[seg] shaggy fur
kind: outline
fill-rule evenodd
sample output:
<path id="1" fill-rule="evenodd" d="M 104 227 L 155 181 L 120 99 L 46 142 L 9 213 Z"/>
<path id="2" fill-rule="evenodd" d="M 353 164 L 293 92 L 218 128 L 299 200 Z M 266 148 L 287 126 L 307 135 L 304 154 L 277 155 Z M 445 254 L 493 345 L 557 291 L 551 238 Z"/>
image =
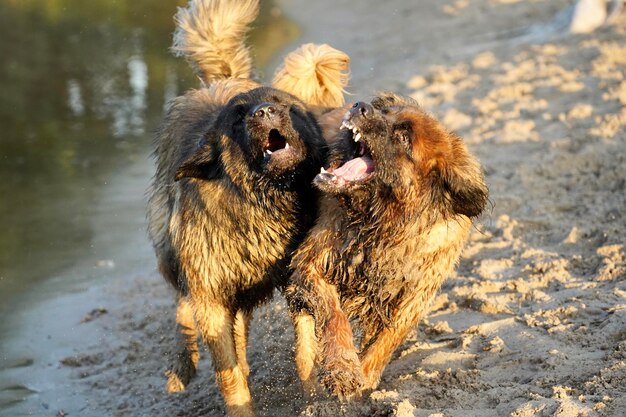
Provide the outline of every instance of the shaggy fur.
<path id="1" fill-rule="evenodd" d="M 172 49 L 175 53 L 188 59 L 198 74 L 206 84 L 210 84 L 213 80 L 224 78 L 241 78 L 246 79 L 251 77 L 252 61 L 249 51 L 245 43 L 245 36 L 249 30 L 249 26 L 256 18 L 259 12 L 259 0 L 239 0 L 230 2 L 230 8 L 227 0 L 190 0 L 188 8 L 179 8 L 175 18 L 177 29 L 174 35 L 174 43 Z"/>
<path id="2" fill-rule="evenodd" d="M 175 18 L 177 25 L 172 49 L 177 55 L 186 57 L 198 75 L 206 85 L 217 79 L 230 78 L 239 78 L 250 79 L 252 70 L 252 61 L 249 50 L 245 43 L 245 36 L 259 11 L 259 0 L 238 0 L 230 3 L 226 0 L 191 0 L 187 8 L 180 8 Z M 344 90 L 348 83 L 350 59 L 348 55 L 325 44 L 319 45 L 310 43 L 302 46 L 285 57 L 284 62 L 274 75 L 272 83 L 273 87 L 289 92 L 309 105 L 325 107 L 338 107 L 344 104 Z"/>
<path id="3" fill-rule="evenodd" d="M 253 308 L 270 297 L 274 288 L 282 288 L 286 282 L 291 254 L 311 225 L 316 214 L 317 200 L 311 185 L 315 172 L 324 161 L 326 148 L 316 117 L 305 103 L 288 92 L 304 97 L 316 97 L 314 105 L 327 106 L 342 102 L 343 73 L 348 69 L 336 67 L 335 80 L 328 79 L 321 85 L 317 76 L 313 85 L 295 87 L 287 92 L 263 86 L 250 79 L 250 54 L 243 41 L 248 26 L 258 12 L 258 0 L 196 0 L 178 12 L 174 49 L 187 57 L 201 76 L 205 87 L 187 92 L 172 102 L 157 137 L 155 155 L 157 170 L 149 192 L 148 216 L 149 230 L 161 274 L 177 289 L 178 301 L 176 316 L 178 341 L 176 361 L 168 374 L 167 390 L 171 392 L 182 391 L 195 374 L 199 356 L 197 340 L 200 336 L 211 351 L 218 385 L 230 416 L 253 416 L 254 412 L 247 381 L 249 371 L 246 359 L 248 325 Z M 328 83 L 341 87 L 333 89 L 339 96 L 328 95 Z M 312 60 L 299 60 L 300 66 L 314 65 Z M 315 72 L 325 66 L 315 65 Z"/>
<path id="4" fill-rule="evenodd" d="M 192 91 L 174 102 L 158 135 L 157 170 L 149 201 L 149 229 L 162 275 L 176 287 L 180 294 L 177 318 L 184 343 L 179 362 L 170 374 L 169 389 L 175 391 L 183 387 L 195 371 L 197 360 L 197 332 L 209 346 L 217 374 L 217 381 L 229 407 L 251 407 L 246 379 L 245 344 L 247 322 L 252 309 L 271 295 L 274 288 L 284 285 L 291 253 L 312 223 L 316 204 L 310 183 L 323 159 L 324 145 L 320 129 L 313 117 L 298 99 L 281 91 L 262 86 L 236 95 L 239 90 L 246 90 L 252 83 L 247 80 L 227 80 L 212 88 Z M 231 411 L 231 415 L 253 415 L 243 411 Z M 269 103 L 274 109 L 268 118 L 268 106 L 262 103 Z M 211 95 L 214 90 L 223 91 L 223 95 Z M 231 88 L 222 88 L 226 82 Z"/>
<path id="5" fill-rule="evenodd" d="M 468 151 L 461 138 L 448 131 L 410 99 L 386 93 L 376 98 L 371 104 L 357 103 L 348 111 L 342 125 L 345 130 L 332 146 L 328 171 L 320 173 L 315 179 L 315 185 L 324 193 L 319 219 L 291 261 L 295 270 L 286 293 L 293 315 L 296 331 L 297 366 L 300 376 L 308 388 L 314 387 L 316 363 L 324 386 L 339 397 L 346 397 L 377 386 L 381 375 L 392 354 L 423 315 L 438 288 L 457 262 L 471 225 L 471 218 L 480 214 L 486 205 L 488 193 L 479 163 Z M 349 319 L 356 319 L 361 336 L 360 349 L 355 348 Z"/>
<path id="6" fill-rule="evenodd" d="M 343 91 L 348 82 L 349 76 L 349 57 L 344 53 L 325 44 L 319 45 L 309 43 L 302 46 L 295 51 L 287 55 L 282 66 L 277 70 L 272 83 L 273 87 L 289 91 L 311 105 L 334 107 L 339 107 L 344 104 Z"/>

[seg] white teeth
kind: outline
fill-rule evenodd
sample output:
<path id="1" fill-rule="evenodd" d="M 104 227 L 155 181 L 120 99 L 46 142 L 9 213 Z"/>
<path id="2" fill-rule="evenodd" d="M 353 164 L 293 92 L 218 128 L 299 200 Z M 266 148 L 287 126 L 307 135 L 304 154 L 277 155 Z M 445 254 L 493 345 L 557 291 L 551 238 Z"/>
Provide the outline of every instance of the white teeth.
<path id="1" fill-rule="evenodd" d="M 268 149 L 267 151 L 266 149 L 266 154 L 269 155 L 271 155 L 273 152 Z"/>
<path id="2" fill-rule="evenodd" d="M 321 167 L 320 173 L 322 174 L 328 172 L 323 168 L 325 167 Z"/>
<path id="3" fill-rule="evenodd" d="M 352 127 L 353 137 L 355 142 L 358 142 L 361 137 L 361 135 L 358 128 L 356 127 Z"/>
<path id="4" fill-rule="evenodd" d="M 285 149 L 289 149 L 290 147 L 290 146 L 287 142 L 285 145 Z"/>
<path id="5" fill-rule="evenodd" d="M 340 127 L 339 129 L 342 130 L 347 129 L 347 125 L 346 127 L 345 122 L 343 122 Z"/>

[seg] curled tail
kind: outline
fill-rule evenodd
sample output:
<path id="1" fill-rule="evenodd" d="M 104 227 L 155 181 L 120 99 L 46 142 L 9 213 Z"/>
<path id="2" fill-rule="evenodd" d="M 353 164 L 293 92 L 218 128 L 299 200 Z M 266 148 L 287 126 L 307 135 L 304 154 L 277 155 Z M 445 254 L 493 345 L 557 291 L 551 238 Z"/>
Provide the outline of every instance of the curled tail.
<path id="1" fill-rule="evenodd" d="M 259 12 L 259 0 L 190 0 L 187 8 L 179 8 L 175 17 L 176 27 L 172 49 L 176 55 L 186 57 L 202 80 L 207 84 L 219 79 L 236 78 L 250 78 L 252 66 L 250 52 L 245 43 L 246 34 Z"/>
<path id="2" fill-rule="evenodd" d="M 288 91 L 307 103 L 315 105 L 330 107 L 338 107 L 344 104 L 344 90 L 350 77 L 349 68 L 350 59 L 348 55 L 325 44 L 320 45 L 310 43 L 304 45 L 287 55 L 282 66 L 277 70 L 272 83 L 273 87 Z"/>

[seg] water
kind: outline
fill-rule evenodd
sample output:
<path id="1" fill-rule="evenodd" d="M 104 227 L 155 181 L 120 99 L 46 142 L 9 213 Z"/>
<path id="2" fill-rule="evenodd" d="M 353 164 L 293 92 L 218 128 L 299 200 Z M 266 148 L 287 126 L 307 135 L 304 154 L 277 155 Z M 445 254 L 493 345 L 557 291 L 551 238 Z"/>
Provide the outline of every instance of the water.
<path id="1" fill-rule="evenodd" d="M 30 395 L 33 390 L 11 373 L 37 361 L 36 353 L 24 351 L 28 329 L 21 328 L 22 319 L 38 303 L 74 291 L 83 291 L 115 274 L 123 274 L 136 269 L 150 270 L 155 262 L 145 235 L 143 194 L 153 168 L 149 157 L 153 132 L 157 127 L 167 101 L 198 83 L 187 64 L 169 54 L 175 9 L 185 1 L 121 0 L 3 0 L 0 4 L 0 158 L 0 401 L 0 411 Z M 279 14 L 271 2 L 266 2 L 251 38 L 260 72 L 270 72 L 270 63 L 276 51 L 298 35 L 298 27 Z"/>

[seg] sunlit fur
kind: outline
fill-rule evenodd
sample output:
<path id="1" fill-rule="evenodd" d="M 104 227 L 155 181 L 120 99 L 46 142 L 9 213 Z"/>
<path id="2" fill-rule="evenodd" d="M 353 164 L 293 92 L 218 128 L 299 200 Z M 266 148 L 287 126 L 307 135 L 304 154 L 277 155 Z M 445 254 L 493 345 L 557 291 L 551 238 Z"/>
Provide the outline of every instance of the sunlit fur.
<path id="1" fill-rule="evenodd" d="M 276 88 L 282 89 L 290 92 L 309 104 L 331 107 L 341 107 L 344 103 L 344 88 L 348 85 L 349 75 L 349 59 L 348 55 L 325 44 L 319 45 L 308 43 L 287 55 L 282 66 L 276 72 L 272 84 Z"/>
<path id="2" fill-rule="evenodd" d="M 233 78 L 250 79 L 252 71 L 252 58 L 245 39 L 250 24 L 257 17 L 259 10 L 259 0 L 191 0 L 187 8 L 179 8 L 175 18 L 177 24 L 172 49 L 175 53 L 186 58 L 206 85 L 218 79 Z M 348 55 L 326 44 L 321 45 L 309 43 L 302 46 L 286 56 L 282 65 L 277 69 L 272 81 L 274 87 L 290 93 L 310 105 L 326 107 L 337 107 L 344 104 L 344 91 L 349 79 L 349 59 Z"/>
<path id="3" fill-rule="evenodd" d="M 171 49 L 176 53 L 187 58 L 204 82 L 208 84 L 217 79 L 230 78 L 251 78 L 252 62 L 249 49 L 245 43 L 245 37 L 250 28 L 250 24 L 255 20 L 259 12 L 259 0 L 190 0 L 187 8 L 179 8 L 175 18 L 177 28 L 174 35 L 174 43 Z"/>
<path id="4" fill-rule="evenodd" d="M 251 58 L 244 40 L 249 25 L 258 13 L 258 0 L 196 0 L 178 11 L 174 50 L 187 57 L 203 81 L 203 88 L 190 91 L 172 101 L 156 138 L 156 174 L 148 192 L 148 229 L 157 257 L 159 271 L 177 290 L 177 340 L 176 361 L 168 371 L 167 389 L 171 392 L 183 390 L 195 374 L 199 356 L 197 338 L 202 338 L 211 352 L 218 387 L 222 393 L 229 416 L 254 416 L 254 409 L 247 383 L 249 369 L 246 359 L 247 332 L 252 309 L 270 297 L 274 289 L 285 286 L 291 254 L 312 224 L 316 213 L 317 199 L 310 182 L 324 160 L 326 147 L 316 117 L 329 118 L 335 113 L 317 107 L 327 107 L 343 101 L 344 70 L 338 70 L 334 82 L 329 72 L 323 83 L 311 79 L 313 89 L 299 83 L 285 85 L 284 91 L 262 86 L 251 79 Z M 253 120 L 254 109 L 265 102 L 276 108 L 273 121 L 292 146 L 289 158 L 264 158 L 258 135 L 267 135 L 264 125 Z M 300 60 L 296 65 L 323 67 L 311 60 Z M 311 104 L 296 97 L 314 99 Z M 338 51 L 327 49 L 334 57 Z M 329 88 L 330 83 L 341 88 Z M 315 106 L 315 114 L 308 107 Z"/>
<path id="5" fill-rule="evenodd" d="M 294 256 L 291 265 L 296 269 L 286 292 L 295 321 L 297 335 L 311 332 L 314 321 L 317 349 L 297 349 L 300 376 L 304 379 L 312 372 L 310 364 L 316 362 L 324 386 L 337 396 L 346 397 L 365 389 L 375 389 L 392 354 L 423 315 L 436 292 L 455 266 L 472 223 L 471 218 L 480 214 L 486 205 L 488 193 L 480 165 L 467 149 L 461 138 L 445 129 L 438 121 L 423 111 L 413 100 L 387 93 L 376 98 L 369 107 L 368 117 L 355 116 L 353 120 L 362 133 L 362 139 L 368 146 L 375 164 L 374 176 L 355 187 L 338 187 L 318 176 L 315 182 L 324 192 L 318 221 Z M 355 146 L 351 131 L 345 130 L 332 146 L 330 166 L 353 157 Z M 362 335 L 359 350 L 355 346 L 349 319 L 355 319 Z M 303 319 L 308 313 L 314 320 Z"/>

